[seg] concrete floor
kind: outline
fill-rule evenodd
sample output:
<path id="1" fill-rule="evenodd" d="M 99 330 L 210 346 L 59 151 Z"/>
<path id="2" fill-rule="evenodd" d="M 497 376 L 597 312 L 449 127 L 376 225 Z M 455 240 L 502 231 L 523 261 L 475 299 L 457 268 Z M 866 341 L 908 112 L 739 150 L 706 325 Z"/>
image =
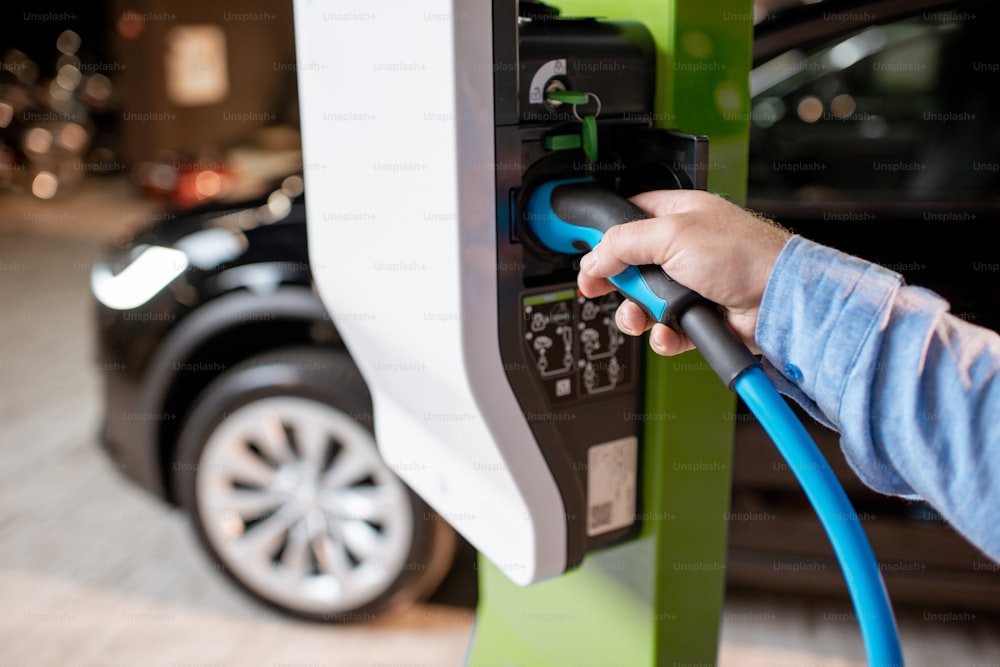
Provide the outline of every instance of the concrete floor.
<path id="1" fill-rule="evenodd" d="M 388 621 L 348 627 L 332 627 L 299 622 L 272 612 L 235 590 L 203 557 L 185 516 L 160 504 L 123 479 L 100 450 L 96 437 L 101 411 L 100 379 L 94 364 L 88 269 L 102 242 L 141 222 L 148 205 L 134 200 L 108 207 L 120 193 L 111 192 L 111 199 L 63 205 L 0 198 L 0 667 L 171 666 L 442 666 L 461 665 L 472 630 L 473 616 L 468 608 L 438 604 L 420 605 Z M 865 661 L 858 631 L 851 619 L 805 600 L 768 599 L 744 594 L 727 599 L 719 664 L 739 666 L 861 665 Z M 905 609 L 900 615 L 901 634 L 908 666 L 1000 667 L 1000 624 L 984 617 L 945 623 Z"/>

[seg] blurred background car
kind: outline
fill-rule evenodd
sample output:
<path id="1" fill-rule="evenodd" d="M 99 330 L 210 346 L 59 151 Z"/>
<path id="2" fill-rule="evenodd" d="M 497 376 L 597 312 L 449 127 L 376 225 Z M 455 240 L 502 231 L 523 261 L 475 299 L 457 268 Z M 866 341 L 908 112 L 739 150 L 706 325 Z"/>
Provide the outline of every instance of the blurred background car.
<path id="1" fill-rule="evenodd" d="M 99 367 L 116 371 L 105 375 L 106 401 L 102 440 L 121 471 L 150 492 L 189 511 L 201 541 L 222 571 L 261 600 L 305 618 L 332 621 L 368 620 L 431 595 L 450 569 L 457 542 L 453 530 L 410 491 L 382 460 L 375 445 L 370 398 L 364 382 L 312 287 L 307 253 L 302 177 L 291 174 L 265 197 L 233 205 L 220 202 L 170 215 L 94 263 L 90 280 L 97 307 Z"/>

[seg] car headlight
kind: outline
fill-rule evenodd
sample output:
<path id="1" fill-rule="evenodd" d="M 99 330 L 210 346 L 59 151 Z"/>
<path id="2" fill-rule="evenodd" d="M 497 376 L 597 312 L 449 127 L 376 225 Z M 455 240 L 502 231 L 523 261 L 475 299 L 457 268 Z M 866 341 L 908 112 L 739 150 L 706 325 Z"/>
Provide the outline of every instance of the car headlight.
<path id="1" fill-rule="evenodd" d="M 128 310 L 137 308 L 148 302 L 188 269 L 189 262 L 185 253 L 179 250 L 160 246 L 145 246 L 135 256 L 121 271 L 114 273 L 109 265 L 103 262 L 95 263 L 91 273 L 91 286 L 94 296 L 107 307 L 118 310 Z"/>

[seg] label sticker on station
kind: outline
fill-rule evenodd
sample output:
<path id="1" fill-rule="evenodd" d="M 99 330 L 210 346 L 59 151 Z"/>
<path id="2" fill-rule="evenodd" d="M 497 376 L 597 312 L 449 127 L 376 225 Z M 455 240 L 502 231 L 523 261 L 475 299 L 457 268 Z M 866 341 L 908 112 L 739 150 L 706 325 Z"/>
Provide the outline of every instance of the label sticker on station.
<path id="1" fill-rule="evenodd" d="M 632 436 L 592 446 L 588 449 L 588 464 L 587 535 L 592 536 L 629 526 L 634 522 L 636 510 L 637 437 Z"/>

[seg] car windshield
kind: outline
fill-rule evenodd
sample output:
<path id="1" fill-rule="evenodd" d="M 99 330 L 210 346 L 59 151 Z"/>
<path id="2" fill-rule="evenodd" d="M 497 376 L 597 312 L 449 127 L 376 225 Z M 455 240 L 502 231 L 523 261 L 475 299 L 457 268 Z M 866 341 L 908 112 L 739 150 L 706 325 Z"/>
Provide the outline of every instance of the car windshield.
<path id="1" fill-rule="evenodd" d="M 807 48 L 791 48 L 757 66 L 751 73 L 751 191 L 771 197 L 799 201 L 884 201 L 888 199 L 949 200 L 996 202 L 1000 191 L 1000 96 L 992 79 L 998 69 L 988 20 L 964 20 L 960 12 L 925 12 L 897 21 L 863 27 L 854 32 Z"/>

